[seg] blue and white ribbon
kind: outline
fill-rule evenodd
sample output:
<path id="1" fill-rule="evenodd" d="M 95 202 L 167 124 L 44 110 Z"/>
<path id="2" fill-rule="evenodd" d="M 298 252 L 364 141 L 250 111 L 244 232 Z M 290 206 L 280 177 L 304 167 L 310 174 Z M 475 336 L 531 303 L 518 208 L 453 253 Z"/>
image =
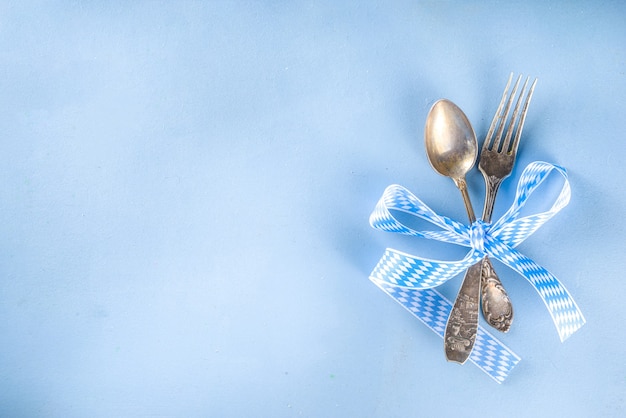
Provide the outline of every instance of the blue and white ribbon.
<path id="1" fill-rule="evenodd" d="M 420 290 L 389 285 L 385 282 L 371 279 L 377 286 L 400 304 L 429 328 L 443 338 L 448 318 L 453 305 L 442 295 L 434 289 L 424 289 Z M 479 326 L 474 346 L 470 355 L 469 360 L 486 373 L 498 383 L 502 383 L 514 367 L 519 363 L 520 359 L 516 354 L 498 340 L 481 326 Z"/>
<path id="2" fill-rule="evenodd" d="M 386 290 L 394 287 L 416 290 L 433 288 L 440 285 L 463 271 L 480 260 L 486 255 L 497 259 L 526 278 L 537 291 L 548 309 L 562 342 L 586 323 L 584 317 L 570 294 L 555 276 L 515 249 L 522 242 L 569 203 L 571 192 L 565 168 L 544 162 L 533 162 L 525 168 L 518 183 L 514 203 L 500 219 L 490 225 L 479 220 L 469 226 L 436 213 L 404 187 L 394 184 L 387 188 L 370 217 L 370 224 L 377 229 L 456 244 L 472 248 L 462 260 L 454 261 L 430 260 L 414 256 L 388 248 L 370 275 L 372 281 L 397 300 L 393 293 Z M 560 193 L 548 211 L 521 217 L 520 213 L 530 196 L 553 170 L 563 176 L 564 184 Z M 416 216 L 437 226 L 440 230 L 430 231 L 415 231 L 392 216 L 395 211 Z M 431 293 L 438 303 L 444 303 L 441 294 Z"/>

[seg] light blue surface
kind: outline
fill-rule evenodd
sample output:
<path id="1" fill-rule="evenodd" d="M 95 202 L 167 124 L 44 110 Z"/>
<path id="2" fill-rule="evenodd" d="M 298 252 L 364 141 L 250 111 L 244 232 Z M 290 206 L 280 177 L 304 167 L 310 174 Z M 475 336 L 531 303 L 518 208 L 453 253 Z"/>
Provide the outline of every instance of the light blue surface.
<path id="1" fill-rule="evenodd" d="M 622 2 L 353 2 L 74 2 L 2 2 L 0 15 L 0 417 L 341 417 L 480 416 L 486 411 L 502 416 L 622 416 L 626 410 L 624 215 L 625 211 L 626 7 Z M 572 203 L 518 248 L 559 277 L 580 305 L 588 324 L 562 344 L 543 304 L 527 282 L 499 263 L 495 265 L 516 306 L 513 330 L 500 339 L 523 358 L 504 385 L 497 385 L 475 367 L 445 363 L 441 340 L 367 280 L 385 246 L 436 258 L 457 258 L 465 250 L 375 231 L 368 226 L 369 214 L 387 184 L 402 183 L 438 212 L 464 221 L 461 198 L 451 182 L 430 169 L 423 147 L 423 125 L 430 105 L 441 96 L 451 99 L 465 111 L 482 141 L 510 71 L 539 77 L 514 175 L 503 187 L 494 218 L 510 204 L 517 179 L 526 163 L 539 159 L 567 167 L 573 191 Z M 475 207 L 482 206 L 483 180 L 476 171 L 469 178 Z M 458 277 L 438 289 L 452 300 L 461 282 Z"/>

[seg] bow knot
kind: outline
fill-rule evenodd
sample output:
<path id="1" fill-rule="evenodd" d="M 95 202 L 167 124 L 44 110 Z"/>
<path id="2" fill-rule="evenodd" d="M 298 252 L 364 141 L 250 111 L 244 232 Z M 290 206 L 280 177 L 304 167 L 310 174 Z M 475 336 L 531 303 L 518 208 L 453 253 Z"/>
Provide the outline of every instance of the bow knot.
<path id="1" fill-rule="evenodd" d="M 481 256 L 485 256 L 485 237 L 488 232 L 488 228 L 489 224 L 487 224 L 481 220 L 476 220 L 470 227 L 470 243 L 472 248 Z"/>

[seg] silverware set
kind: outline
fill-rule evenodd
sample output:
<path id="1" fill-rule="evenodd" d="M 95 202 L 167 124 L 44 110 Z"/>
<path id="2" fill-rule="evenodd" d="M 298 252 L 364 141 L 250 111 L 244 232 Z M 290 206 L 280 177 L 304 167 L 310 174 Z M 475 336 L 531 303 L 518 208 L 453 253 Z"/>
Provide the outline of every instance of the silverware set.
<path id="1" fill-rule="evenodd" d="M 492 265 L 486 255 L 482 260 L 468 268 L 448 320 L 444 336 L 444 346 L 447 360 L 462 363 L 467 360 L 473 348 L 477 332 L 480 309 L 488 324 L 499 331 L 508 332 L 513 319 L 513 309 L 510 299 Z M 537 80 L 528 88 L 531 79 L 527 78 L 518 94 L 521 75 L 511 89 L 513 73 L 509 78 L 478 158 L 478 168 L 483 175 L 486 187 L 486 194 L 482 217 L 482 223 L 490 223 L 497 194 L 502 181 L 510 175 L 514 165 L 527 112 Z M 428 115 L 425 128 L 425 146 L 430 163 L 437 172 L 452 179 L 461 192 L 470 223 L 473 224 L 476 220 L 467 189 L 465 175 L 475 166 L 478 148 L 476 137 L 469 121 L 461 109 L 447 99 L 441 99 L 434 104 Z"/>

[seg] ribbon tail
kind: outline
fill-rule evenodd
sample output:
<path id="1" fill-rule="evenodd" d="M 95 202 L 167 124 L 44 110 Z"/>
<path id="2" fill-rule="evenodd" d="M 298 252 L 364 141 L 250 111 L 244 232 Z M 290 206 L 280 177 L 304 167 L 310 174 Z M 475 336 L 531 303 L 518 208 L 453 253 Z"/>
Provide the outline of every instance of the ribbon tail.
<path id="1" fill-rule="evenodd" d="M 466 257 L 459 261 L 442 261 L 422 259 L 393 249 L 387 248 L 376 266 L 370 275 L 374 279 L 396 286 L 422 289 L 436 287 L 462 272 L 482 258 L 479 254 L 473 251 L 468 253 Z"/>
<path id="2" fill-rule="evenodd" d="M 425 289 L 421 290 L 397 287 L 386 282 L 370 276 L 372 282 L 443 339 L 448 318 L 453 305 L 442 295 L 434 289 Z M 519 363 L 520 359 L 517 355 L 488 332 L 479 326 L 474 347 L 469 359 L 473 363 L 498 383 L 502 383 L 506 379 L 513 368 Z"/>
<path id="3" fill-rule="evenodd" d="M 582 313 L 571 295 L 558 279 L 546 269 L 514 249 L 507 247 L 506 250 L 495 253 L 490 252 L 491 255 L 519 273 L 527 279 L 539 294 L 547 308 L 557 329 L 561 342 L 565 341 L 569 337 L 584 325 L 586 321 Z"/>

